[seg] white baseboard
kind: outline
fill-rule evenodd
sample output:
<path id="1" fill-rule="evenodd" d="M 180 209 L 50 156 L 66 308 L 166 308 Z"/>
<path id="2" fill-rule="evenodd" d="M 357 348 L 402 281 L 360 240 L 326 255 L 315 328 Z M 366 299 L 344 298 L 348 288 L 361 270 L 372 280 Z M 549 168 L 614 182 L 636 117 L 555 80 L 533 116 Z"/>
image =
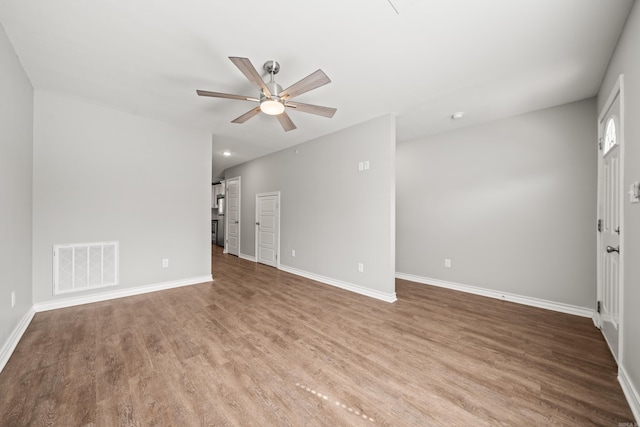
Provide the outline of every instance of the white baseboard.
<path id="1" fill-rule="evenodd" d="M 634 386 L 625 369 L 623 365 L 619 365 L 618 380 L 620 384 L 624 394 L 635 418 L 636 425 L 640 424 L 640 395 L 638 391 Z"/>
<path id="2" fill-rule="evenodd" d="M 336 287 L 387 302 L 392 303 L 398 300 L 395 293 L 386 293 L 366 288 L 361 286 L 319 275 L 280 264 L 279 269 L 290 273 Z"/>
<path id="3" fill-rule="evenodd" d="M 246 255 L 241 253 L 239 254 L 239 258 L 250 261 L 255 262 L 257 262 L 257 260 L 255 256 Z"/>
<path id="4" fill-rule="evenodd" d="M 424 284 L 436 286 L 469 293 L 497 299 L 550 310 L 594 319 L 595 311 L 591 309 L 562 303 L 530 297 L 513 294 L 451 282 L 396 272 L 396 278 Z"/>
<path id="5" fill-rule="evenodd" d="M 5 366 L 30 323 L 36 313 L 32 308 L 27 311 L 0 350 L 0 373 L 4 368 Z"/>
<path id="6" fill-rule="evenodd" d="M 165 282 L 157 284 L 116 290 L 89 295 L 68 298 L 33 304 L 33 311 L 39 312 L 91 303 L 98 302 L 125 297 L 159 291 L 174 288 L 186 286 L 213 281 L 212 276 L 208 275 L 183 279 L 174 281 Z"/>

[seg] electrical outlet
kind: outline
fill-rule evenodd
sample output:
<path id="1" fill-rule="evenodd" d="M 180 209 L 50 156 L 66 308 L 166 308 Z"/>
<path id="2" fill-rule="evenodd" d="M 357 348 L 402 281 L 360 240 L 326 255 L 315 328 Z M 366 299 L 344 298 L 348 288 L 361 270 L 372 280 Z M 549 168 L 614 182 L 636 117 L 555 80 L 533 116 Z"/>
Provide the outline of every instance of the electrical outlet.
<path id="1" fill-rule="evenodd" d="M 364 272 L 364 267 L 363 263 L 358 263 L 358 270 L 360 273 Z"/>
<path id="2" fill-rule="evenodd" d="M 444 263 L 445 268 L 451 268 L 451 259 L 446 259 L 445 258 Z"/>
<path id="3" fill-rule="evenodd" d="M 364 170 L 369 170 L 370 168 L 370 162 L 368 160 L 363 162 Z"/>
<path id="4" fill-rule="evenodd" d="M 292 257 L 295 257 L 296 256 L 296 252 L 295 249 L 292 249 L 291 254 Z"/>
<path id="5" fill-rule="evenodd" d="M 359 162 L 358 165 L 358 170 L 359 172 L 363 171 L 364 167 L 364 166 L 363 162 Z"/>
<path id="6" fill-rule="evenodd" d="M 163 268 L 167 268 L 169 265 L 169 259 L 163 259 L 162 262 L 162 266 Z"/>
<path id="7" fill-rule="evenodd" d="M 15 291 L 12 291 L 11 296 L 11 306 L 12 308 L 15 307 L 16 301 L 16 296 Z"/>

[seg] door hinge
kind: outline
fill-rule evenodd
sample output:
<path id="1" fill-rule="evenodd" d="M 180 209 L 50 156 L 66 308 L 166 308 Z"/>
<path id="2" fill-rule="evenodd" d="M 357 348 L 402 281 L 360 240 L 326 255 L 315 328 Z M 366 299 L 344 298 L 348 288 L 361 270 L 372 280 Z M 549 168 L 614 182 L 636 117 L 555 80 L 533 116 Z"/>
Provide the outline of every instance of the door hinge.
<path id="1" fill-rule="evenodd" d="M 597 222 L 597 230 L 598 232 L 602 232 L 602 219 L 598 219 Z"/>
<path id="2" fill-rule="evenodd" d="M 599 138 L 598 143 L 599 150 L 602 150 L 602 146 L 603 140 L 602 138 Z"/>
<path id="3" fill-rule="evenodd" d="M 600 314 L 601 312 L 601 301 L 597 301 L 597 313 Z"/>

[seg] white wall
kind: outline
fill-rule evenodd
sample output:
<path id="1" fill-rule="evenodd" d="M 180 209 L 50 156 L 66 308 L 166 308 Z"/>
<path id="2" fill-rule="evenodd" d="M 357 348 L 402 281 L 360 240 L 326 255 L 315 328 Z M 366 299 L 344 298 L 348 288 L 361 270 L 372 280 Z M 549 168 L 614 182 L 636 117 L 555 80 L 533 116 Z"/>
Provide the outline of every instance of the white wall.
<path id="1" fill-rule="evenodd" d="M 9 338 L 20 322 L 29 311 L 32 304 L 31 273 L 31 249 L 32 231 L 31 226 L 32 204 L 32 160 L 33 138 L 32 124 L 33 110 L 33 89 L 4 31 L 0 25 L 0 196 L 0 359 L 3 359 Z M 11 291 L 16 291 L 16 307 L 11 307 Z M 1 370 L 4 363 L 0 363 Z"/>
<path id="2" fill-rule="evenodd" d="M 619 75 L 624 73 L 624 134 L 625 154 L 623 190 L 627 191 L 631 183 L 640 181 L 640 98 L 640 57 L 638 49 L 640 40 L 640 6 L 636 0 L 629 16 L 623 32 L 609 66 L 598 96 L 598 112 L 601 111 Z M 624 261 L 624 296 L 622 342 L 621 366 L 628 381 L 635 390 L 635 418 L 640 423 L 640 359 L 640 277 L 640 204 L 631 204 L 625 196 L 623 231 L 624 229 L 624 245 L 623 249 Z"/>
<path id="3" fill-rule="evenodd" d="M 224 173 L 227 179 L 241 175 L 241 254 L 251 257 L 255 256 L 255 198 L 257 193 L 281 190 L 281 265 L 378 292 L 384 297 L 395 300 L 395 160 L 395 116 L 387 115 L 229 169 Z M 366 160 L 370 161 L 371 169 L 366 172 L 358 172 L 358 162 Z M 364 264 L 364 272 L 359 274 L 357 267 L 360 262 Z M 292 249 L 296 249 L 296 257 L 291 256 Z"/>
<path id="4" fill-rule="evenodd" d="M 85 292 L 81 295 L 157 284 L 210 275 L 210 257 L 211 135 L 62 97 L 48 92 L 35 91 L 34 133 L 33 276 L 34 304 L 70 297 L 70 295 L 54 297 L 52 291 L 52 249 L 54 244 L 117 240 L 120 244 L 120 287 Z M 161 268 L 162 258 L 169 258 L 169 268 Z"/>
<path id="5" fill-rule="evenodd" d="M 437 135 L 401 144 L 397 148 L 397 269 L 400 273 L 592 309 L 595 303 L 596 291 L 595 273 L 597 156 L 595 143 L 597 134 L 595 100 L 591 99 Z M 451 259 L 452 268 L 444 268 L 444 258 Z"/>

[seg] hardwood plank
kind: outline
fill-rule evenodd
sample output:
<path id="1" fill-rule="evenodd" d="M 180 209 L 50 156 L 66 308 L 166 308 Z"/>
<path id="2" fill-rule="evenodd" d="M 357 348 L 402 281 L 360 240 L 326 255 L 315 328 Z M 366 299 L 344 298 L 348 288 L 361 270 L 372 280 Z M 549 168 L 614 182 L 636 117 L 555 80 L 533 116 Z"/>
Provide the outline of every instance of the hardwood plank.
<path id="1" fill-rule="evenodd" d="M 214 426 L 271 425 L 369 426 L 374 425 L 615 425 L 632 422 L 632 415 L 615 377 L 617 368 L 599 331 L 586 319 L 397 279 L 397 303 L 388 304 L 221 253 L 221 248 L 214 246 L 212 259 L 214 282 L 37 314 L 0 376 L 0 419 L 3 425 L 210 425 Z"/>
<path id="2" fill-rule="evenodd" d="M 128 393 L 122 395 L 100 401 L 96 404 L 96 419 L 94 425 L 107 427 L 120 426 L 128 426 L 132 427 L 141 425 L 138 420 L 134 412 L 132 400 L 130 394 Z"/>

